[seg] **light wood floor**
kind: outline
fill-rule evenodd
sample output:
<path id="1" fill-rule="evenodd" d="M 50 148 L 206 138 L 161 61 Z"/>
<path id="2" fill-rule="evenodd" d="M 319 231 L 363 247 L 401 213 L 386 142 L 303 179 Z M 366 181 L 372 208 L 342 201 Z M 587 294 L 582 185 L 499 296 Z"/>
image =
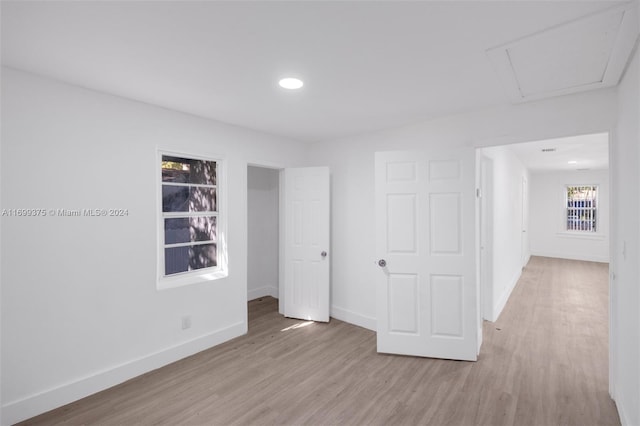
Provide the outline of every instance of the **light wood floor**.
<path id="1" fill-rule="evenodd" d="M 375 333 L 337 320 L 324 324 L 302 322 L 278 316 L 276 299 L 264 298 L 249 303 L 249 334 L 25 422 L 34 425 L 73 424 L 127 425 L 142 424 L 186 425 L 267 424 L 354 425 L 362 424 L 405 425 L 615 425 L 620 423 L 615 407 L 608 394 L 607 336 L 608 332 L 608 268 L 606 264 L 532 257 L 498 322 L 484 324 L 484 342 L 478 363 L 462 362 L 376 354 Z"/>

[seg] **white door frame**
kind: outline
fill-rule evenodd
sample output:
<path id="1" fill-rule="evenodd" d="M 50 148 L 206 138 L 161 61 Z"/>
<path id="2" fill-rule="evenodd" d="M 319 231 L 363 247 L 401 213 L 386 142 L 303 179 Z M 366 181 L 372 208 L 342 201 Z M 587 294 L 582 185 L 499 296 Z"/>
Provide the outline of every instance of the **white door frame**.
<path id="1" fill-rule="evenodd" d="M 521 258 L 522 268 L 524 268 L 528 262 L 529 258 L 528 251 L 529 253 L 529 238 L 528 234 L 529 224 L 529 193 L 528 180 L 526 176 L 522 176 L 521 183 L 522 208 L 521 243 Z"/>
<path id="2" fill-rule="evenodd" d="M 614 140 L 616 136 L 616 129 L 607 128 L 606 129 L 596 130 L 592 130 L 588 133 L 607 133 L 609 136 L 608 148 L 609 158 L 609 180 L 610 184 L 609 203 L 609 219 L 610 223 L 609 240 L 609 267 L 610 271 L 609 278 L 609 330 L 608 353 L 609 373 L 608 382 L 609 394 L 614 401 L 616 400 L 616 379 L 619 367 L 617 362 L 618 332 L 619 325 L 617 319 L 617 290 L 615 278 L 615 269 L 618 259 L 617 253 L 614 249 L 617 243 L 615 239 L 614 226 L 612 219 L 614 216 L 616 203 L 615 202 L 619 195 L 614 184 L 615 180 L 613 174 L 613 170 L 616 170 L 617 164 L 615 161 L 616 157 L 614 154 Z M 558 135 L 549 135 L 545 138 L 532 138 L 495 145 L 477 146 L 477 149 L 489 148 L 495 146 L 509 146 L 544 139 L 552 139 L 570 136 L 573 135 L 562 134 Z M 484 292 L 481 296 L 482 300 L 486 301 L 489 296 L 486 292 L 486 287 L 481 282 L 480 289 Z M 575 133 L 574 136 L 581 133 Z"/>
<path id="3" fill-rule="evenodd" d="M 284 250 L 283 245 L 284 241 L 284 225 L 283 198 L 282 194 L 283 188 L 283 178 L 282 173 L 285 167 L 280 164 L 258 161 L 248 161 L 246 166 L 247 172 L 249 167 L 256 167 L 275 170 L 279 172 L 278 180 L 279 184 L 278 190 L 279 194 L 278 213 L 278 222 L 279 229 L 278 238 L 279 242 L 278 259 L 278 296 L 279 313 L 283 315 L 284 309 L 284 283 L 283 279 L 284 267 Z M 245 197 L 248 201 L 248 181 L 245 185 L 245 190 L 247 190 Z M 248 231 L 247 233 L 247 251 L 248 249 Z M 246 283 L 245 284 L 245 294 L 247 292 Z M 247 317 L 247 325 L 248 323 L 248 315 Z"/>
<path id="4" fill-rule="evenodd" d="M 251 164 L 247 164 L 247 243 L 247 271 L 249 272 L 252 265 L 249 262 L 250 259 L 249 254 L 252 252 L 251 241 L 256 242 L 256 238 L 252 238 L 251 229 L 249 225 L 249 220 L 251 216 L 249 209 L 251 199 L 250 186 L 251 182 L 249 179 L 251 169 L 259 169 L 273 173 L 270 178 L 276 177 L 277 181 L 271 189 L 275 192 L 276 202 L 278 205 L 278 217 L 276 217 L 274 222 L 269 222 L 267 226 L 272 226 L 279 232 L 275 236 L 278 249 L 280 248 L 280 230 L 279 226 L 280 218 L 280 210 L 279 203 L 281 198 L 280 191 L 280 179 L 279 168 L 271 167 L 266 167 L 261 165 Z M 255 291 L 261 289 L 253 289 L 255 294 L 251 295 L 251 289 L 247 292 L 249 300 L 268 295 L 278 298 L 280 281 L 279 274 L 279 269 L 280 253 L 279 249 L 274 260 L 275 264 L 278 269 L 278 274 L 275 282 L 270 280 L 263 282 L 263 285 L 269 285 L 269 291 Z M 247 276 L 247 287 L 249 287 L 249 276 Z M 263 221 L 259 222 L 262 226 Z M 275 292 L 272 290 L 275 286 Z"/>
<path id="5" fill-rule="evenodd" d="M 617 318 L 617 305 L 618 301 L 617 292 L 617 284 L 615 280 L 615 271 L 618 261 L 617 253 L 614 249 L 616 246 L 614 228 L 617 227 L 612 219 L 615 215 L 615 202 L 619 197 L 617 187 L 614 185 L 615 179 L 612 171 L 617 169 L 613 147 L 612 137 L 616 134 L 614 130 L 608 130 L 609 178 L 609 342 L 609 346 L 608 350 L 609 354 L 609 395 L 615 402 L 616 398 L 616 379 L 619 367 L 617 362 L 618 334 L 619 324 Z"/>
<path id="6" fill-rule="evenodd" d="M 286 203 L 284 193 L 285 189 L 284 174 L 285 166 L 281 164 L 257 161 L 248 161 L 246 167 L 257 167 L 275 170 L 279 171 L 278 181 L 279 201 L 278 224 L 279 228 L 278 237 L 279 241 L 278 260 L 278 312 L 283 316 L 285 311 L 285 301 L 286 297 L 284 276 L 285 278 L 285 256 L 286 228 L 285 213 Z M 247 292 L 247 288 L 245 288 L 245 293 Z M 246 184 L 245 189 L 249 186 Z"/>
<path id="7" fill-rule="evenodd" d="M 482 318 L 488 320 L 492 320 L 494 315 L 493 310 L 493 289 L 492 285 L 493 277 L 493 248 L 492 244 L 493 234 L 493 160 L 485 155 L 481 154 L 480 165 L 479 185 L 481 194 L 479 212 L 480 217 L 479 232 L 479 259 L 480 273 L 479 272 L 481 296 L 480 295 Z"/>

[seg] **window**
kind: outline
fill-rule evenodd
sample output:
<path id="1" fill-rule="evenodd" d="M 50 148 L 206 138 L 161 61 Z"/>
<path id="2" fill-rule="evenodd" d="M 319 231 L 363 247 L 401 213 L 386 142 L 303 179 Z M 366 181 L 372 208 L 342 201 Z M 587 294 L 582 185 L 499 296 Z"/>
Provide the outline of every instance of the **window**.
<path id="1" fill-rule="evenodd" d="M 219 239 L 220 229 L 218 180 L 219 166 L 218 161 L 165 154 L 161 154 L 161 214 L 159 235 L 161 246 L 159 260 L 162 277 L 180 276 L 197 271 L 216 271 L 220 266 Z"/>
<path id="2" fill-rule="evenodd" d="M 597 199 L 598 187 L 595 185 L 582 185 L 578 186 L 566 186 L 566 231 L 597 232 Z"/>

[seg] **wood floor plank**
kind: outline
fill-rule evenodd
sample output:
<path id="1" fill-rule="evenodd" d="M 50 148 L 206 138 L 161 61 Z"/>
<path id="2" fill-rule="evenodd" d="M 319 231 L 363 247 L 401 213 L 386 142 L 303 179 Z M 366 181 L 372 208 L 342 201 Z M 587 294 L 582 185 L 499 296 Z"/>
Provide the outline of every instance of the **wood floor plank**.
<path id="1" fill-rule="evenodd" d="M 299 321 L 282 317 L 277 312 L 277 300 L 267 296 L 249 303 L 249 334 L 131 380 L 115 387 L 26 421 L 24 425 L 315 425 L 341 424 L 360 425 L 620 425 L 615 405 L 608 395 L 608 268 L 607 264 L 534 257 L 527 266 L 500 318 L 494 323 L 484 322 L 484 343 L 476 363 L 377 354 L 375 333 L 334 319 L 328 324 Z"/>

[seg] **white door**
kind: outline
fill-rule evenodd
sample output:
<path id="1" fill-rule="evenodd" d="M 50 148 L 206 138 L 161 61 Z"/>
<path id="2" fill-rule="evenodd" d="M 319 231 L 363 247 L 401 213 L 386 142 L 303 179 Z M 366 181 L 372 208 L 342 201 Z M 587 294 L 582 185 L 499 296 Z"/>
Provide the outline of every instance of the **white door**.
<path id="1" fill-rule="evenodd" d="M 314 167 L 310 168 L 293 168 L 284 170 L 284 305 L 284 315 L 288 317 L 325 322 L 329 322 L 329 224 L 330 192 L 329 169 L 325 167 Z"/>
<path id="2" fill-rule="evenodd" d="M 475 151 L 471 149 L 443 152 L 376 152 L 375 167 L 376 191 L 376 235 L 379 272 L 377 276 L 377 352 L 462 360 L 476 360 L 478 351 L 478 303 L 477 299 L 475 227 L 476 208 L 475 191 Z"/>
<path id="3" fill-rule="evenodd" d="M 521 241 L 522 249 L 521 247 L 522 268 L 524 268 L 528 262 L 529 256 L 528 257 L 529 249 L 528 224 L 528 185 L 527 181 L 523 176 L 522 181 L 522 237 Z"/>

